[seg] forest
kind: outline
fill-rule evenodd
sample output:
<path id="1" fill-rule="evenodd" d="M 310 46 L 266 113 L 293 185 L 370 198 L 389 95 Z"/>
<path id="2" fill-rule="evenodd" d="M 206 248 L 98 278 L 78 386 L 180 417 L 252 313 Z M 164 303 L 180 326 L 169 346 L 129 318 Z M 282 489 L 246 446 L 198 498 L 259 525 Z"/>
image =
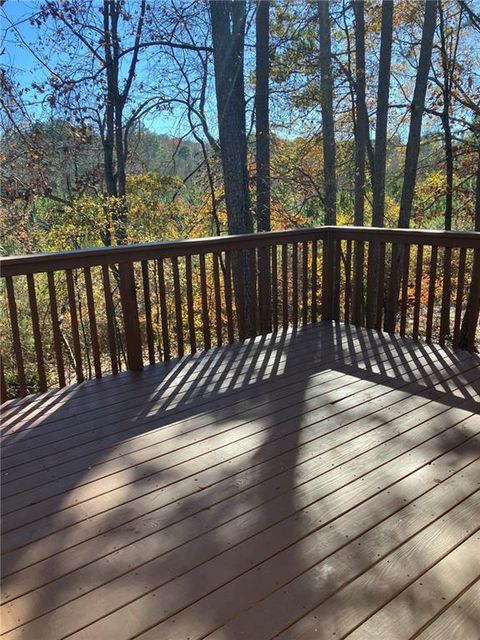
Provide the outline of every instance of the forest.
<path id="1" fill-rule="evenodd" d="M 315 228 L 323 225 L 480 231 L 480 2 L 453 0 L 331 0 L 214 0 L 210 2 L 179 0 L 47 0 L 43 2 L 5 2 L 2 8 L 1 127 L 1 251 L 4 256 L 287 229 Z M 73 375 L 78 366 L 68 312 L 68 286 L 57 281 L 63 348 Z M 460 270 L 479 270 L 478 255 L 441 252 L 444 274 L 452 268 L 458 285 Z M 26 350 L 34 350 L 34 337 L 29 337 L 27 285 L 17 285 L 17 300 Z M 36 287 L 40 318 L 47 318 L 50 303 L 47 284 L 37 277 Z M 432 277 L 433 256 L 427 252 L 422 258 L 431 260 L 426 287 L 441 298 L 446 276 Z M 357 270 L 375 273 L 379 255 L 355 255 Z M 29 390 L 40 387 L 34 363 L 27 373 Z M 11 348 L 3 344 L 5 370 L 14 369 Z M 162 358 L 160 316 L 152 328 Z M 392 273 L 403 257 L 393 251 L 387 255 Z M 215 286 L 208 280 L 211 306 L 205 313 L 215 314 Z M 93 276 L 93 296 L 100 296 L 101 275 Z M 93 347 L 86 329 L 81 339 L 87 352 Z M 7 385 L 15 394 L 17 382 L 7 372 Z M 99 322 L 100 341 L 107 341 L 107 328 Z M 362 324 L 365 311 L 360 300 L 356 320 Z M 236 264 L 249 278 L 248 263 Z M 119 335 L 118 361 L 122 362 L 122 339 Z M 209 278 L 219 268 L 208 262 Z M 89 358 L 84 374 L 93 377 Z M 174 294 L 168 314 L 175 315 Z"/>

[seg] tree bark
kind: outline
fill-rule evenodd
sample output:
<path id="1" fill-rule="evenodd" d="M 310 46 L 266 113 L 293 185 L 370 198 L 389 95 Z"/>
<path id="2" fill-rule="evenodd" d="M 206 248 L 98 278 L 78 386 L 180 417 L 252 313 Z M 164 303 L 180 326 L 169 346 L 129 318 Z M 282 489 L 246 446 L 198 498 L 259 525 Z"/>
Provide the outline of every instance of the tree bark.
<path id="1" fill-rule="evenodd" d="M 480 248 L 474 251 L 472 274 L 472 280 L 466 307 L 462 321 L 459 340 L 459 347 L 473 352 L 475 345 L 475 332 L 478 325 L 480 313 Z M 476 179 L 475 231 L 480 232 L 480 148 L 477 162 Z"/>
<path id="2" fill-rule="evenodd" d="M 398 227 L 409 228 L 416 181 L 423 115 L 425 107 L 425 99 L 428 81 L 428 77 L 431 61 L 434 33 L 436 24 L 437 0 L 428 0 L 425 4 L 425 9 L 420 54 L 411 109 L 410 125 L 405 157 L 404 175 L 399 214 Z"/>
<path id="3" fill-rule="evenodd" d="M 212 33 L 215 84 L 220 148 L 223 173 L 228 230 L 230 234 L 238 234 L 249 233 L 253 231 L 248 184 L 247 151 L 245 116 L 244 74 L 244 44 L 246 13 L 246 5 L 244 0 L 210 0 L 210 10 Z M 255 335 L 257 323 L 252 321 L 251 314 L 252 303 L 250 286 L 244 286 L 244 304 L 242 304 L 239 292 L 243 285 L 251 282 L 254 275 L 250 273 L 250 263 L 247 251 L 239 251 L 233 258 L 233 277 L 235 289 L 236 303 L 238 314 L 244 308 L 245 323 L 247 335 Z"/>
<path id="4" fill-rule="evenodd" d="M 393 26 L 393 0 L 385 0 L 382 4 L 381 33 L 380 53 L 378 79 L 374 155 L 372 170 L 372 194 L 373 202 L 372 227 L 383 227 L 384 223 L 385 195 L 385 182 L 387 147 L 387 134 L 389 99 L 390 76 Z M 384 285 L 379 282 L 380 261 L 380 248 L 378 243 L 371 243 L 369 248 L 368 265 L 368 280 L 366 308 L 366 326 L 370 328 L 377 327 L 377 321 L 378 313 L 377 306 L 379 287 Z"/>
<path id="5" fill-rule="evenodd" d="M 368 116 L 366 104 L 365 55 L 365 38 L 364 5 L 363 0 L 354 0 L 353 5 L 355 17 L 355 53 L 356 57 L 355 74 L 356 102 L 356 112 L 357 118 L 355 132 L 355 185 L 354 222 L 355 226 L 364 226 L 366 159 L 367 141 L 369 137 L 369 131 Z M 364 307 L 363 274 L 364 251 L 363 242 L 357 241 L 355 249 L 355 265 L 352 314 L 352 322 L 357 325 L 363 325 Z"/>
<path id="6" fill-rule="evenodd" d="M 261 0 L 257 3 L 256 24 L 256 84 L 255 99 L 256 121 L 256 208 L 257 228 L 258 232 L 271 230 L 270 160 L 269 102 L 269 8 L 270 4 L 268 0 Z M 259 265 L 259 280 L 260 322 L 263 334 L 271 331 L 271 288 L 270 265 L 270 248 L 263 248 L 259 253 L 258 261 Z"/>
<path id="7" fill-rule="evenodd" d="M 323 157 L 325 220 L 325 225 L 336 225 L 336 153 L 333 108 L 333 88 L 330 21 L 328 0 L 319 0 L 318 5 L 320 52 L 321 98 Z"/>

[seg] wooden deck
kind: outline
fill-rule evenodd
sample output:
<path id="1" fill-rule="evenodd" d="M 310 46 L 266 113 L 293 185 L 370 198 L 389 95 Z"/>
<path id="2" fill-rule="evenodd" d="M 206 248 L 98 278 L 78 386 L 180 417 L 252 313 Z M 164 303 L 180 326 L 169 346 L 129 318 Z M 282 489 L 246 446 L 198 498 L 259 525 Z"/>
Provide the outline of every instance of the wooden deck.
<path id="1" fill-rule="evenodd" d="M 323 324 L 210 351 L 136 373 L 126 373 L 5 405 L 3 413 L 3 553 L 2 628 L 5 640 L 114 639 L 170 640 L 365 639 L 477 640 L 480 636 L 480 357 L 342 325 Z"/>

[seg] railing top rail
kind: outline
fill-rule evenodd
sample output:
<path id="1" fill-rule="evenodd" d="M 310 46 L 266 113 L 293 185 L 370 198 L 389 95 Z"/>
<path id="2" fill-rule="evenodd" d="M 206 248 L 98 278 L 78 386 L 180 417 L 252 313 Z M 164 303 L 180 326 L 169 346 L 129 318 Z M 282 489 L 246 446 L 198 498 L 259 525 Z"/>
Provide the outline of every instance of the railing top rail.
<path id="1" fill-rule="evenodd" d="M 217 251 L 243 249 L 286 242 L 302 241 L 307 239 L 320 238 L 324 235 L 323 227 L 291 230 L 190 239 L 186 240 L 155 242 L 151 243 L 82 249 L 70 251 L 33 254 L 0 258 L 0 272 L 1 276 L 16 275 L 65 269 L 118 263 L 213 252 Z"/>
<path id="2" fill-rule="evenodd" d="M 419 244 L 480 249 L 480 232 L 397 229 L 345 226 L 325 226 L 322 227 L 214 237 L 121 246 L 92 248 L 61 252 L 54 252 L 4 257 L 0 259 L 0 275 L 4 277 L 9 276 L 111 264 L 219 251 L 226 250 L 246 249 L 254 247 L 324 238 L 329 234 L 342 239 L 389 242 L 401 244 Z"/>

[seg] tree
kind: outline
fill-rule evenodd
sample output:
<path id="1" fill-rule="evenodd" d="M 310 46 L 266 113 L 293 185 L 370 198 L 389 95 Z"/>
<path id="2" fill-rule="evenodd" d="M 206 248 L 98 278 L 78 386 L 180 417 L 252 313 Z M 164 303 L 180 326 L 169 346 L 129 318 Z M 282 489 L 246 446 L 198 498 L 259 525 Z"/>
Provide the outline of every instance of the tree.
<path id="1" fill-rule="evenodd" d="M 371 175 L 372 179 L 372 227 L 382 227 L 384 223 L 386 162 L 387 152 L 387 136 L 392 40 L 393 24 L 393 0 L 385 0 L 382 4 L 380 57 L 379 62 L 377 93 L 374 155 Z M 368 259 L 368 282 L 366 310 L 366 325 L 370 328 L 376 327 L 379 278 L 379 263 L 380 253 L 378 244 L 370 245 Z"/>
<path id="2" fill-rule="evenodd" d="M 244 54 L 246 11 L 246 3 L 242 0 L 211 0 L 210 4 L 215 84 L 220 149 L 222 164 L 228 230 L 231 235 L 253 232 L 253 223 L 250 206 L 246 127 L 244 77 Z M 244 317 L 247 336 L 256 334 L 256 321 L 253 321 L 251 312 L 252 304 L 250 283 L 255 275 L 250 272 L 250 262 L 246 250 L 235 254 L 233 262 L 233 274 L 237 309 Z M 243 299 L 240 292 L 244 290 Z"/>
<path id="3" fill-rule="evenodd" d="M 416 180 L 421 137 L 422 121 L 425 105 L 425 99 L 426 95 L 436 21 L 438 0 L 428 0 L 425 4 L 424 18 L 420 52 L 413 97 L 410 109 L 410 124 L 405 156 L 404 171 L 398 223 L 398 227 L 408 227 L 410 222 Z"/>
<path id="4" fill-rule="evenodd" d="M 369 138 L 369 130 L 368 115 L 366 103 L 365 37 L 364 0 L 353 0 L 353 6 L 355 17 L 355 98 L 356 108 L 355 137 L 355 185 L 354 222 L 355 226 L 363 226 L 364 222 L 366 163 L 367 142 Z M 355 266 L 352 315 L 353 324 L 363 325 L 363 272 L 364 252 L 363 243 L 357 241 L 355 253 Z"/>
<path id="5" fill-rule="evenodd" d="M 258 0 L 256 16 L 256 32 L 255 49 L 256 53 L 255 98 L 256 124 L 256 215 L 258 232 L 271 230 L 270 173 L 270 142 L 269 119 L 269 4 L 269 0 Z M 267 249 L 260 251 L 259 260 L 259 278 L 260 298 L 263 302 L 260 306 L 260 318 L 261 328 L 264 333 L 271 331 L 271 307 L 270 290 L 271 286 L 270 269 L 270 253 Z"/>
<path id="6" fill-rule="evenodd" d="M 322 131 L 324 181 L 325 225 L 336 225 L 336 150 L 333 111 L 333 88 L 331 42 L 329 4 L 328 0 L 319 0 L 318 5 L 319 31 L 320 41 L 320 61 L 321 95 Z"/>
<path id="7" fill-rule="evenodd" d="M 215 82 L 220 147 L 222 163 L 228 224 L 228 230 L 230 234 L 248 233 L 253 231 L 248 184 L 247 152 L 244 81 L 244 44 L 245 36 L 246 4 L 244 0 L 211 0 L 210 5 Z"/>

